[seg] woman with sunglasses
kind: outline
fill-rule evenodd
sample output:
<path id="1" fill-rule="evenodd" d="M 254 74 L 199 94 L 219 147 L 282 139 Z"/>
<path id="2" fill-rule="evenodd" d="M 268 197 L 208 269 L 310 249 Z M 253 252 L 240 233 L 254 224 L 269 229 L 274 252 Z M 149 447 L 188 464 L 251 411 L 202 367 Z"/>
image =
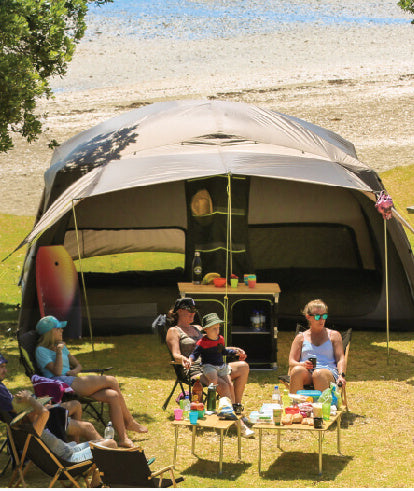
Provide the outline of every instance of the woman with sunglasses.
<path id="1" fill-rule="evenodd" d="M 188 366 L 190 363 L 189 356 L 195 348 L 197 342 L 203 335 L 201 326 L 194 323 L 197 312 L 195 302 L 191 297 L 177 299 L 174 306 L 167 314 L 167 320 L 171 327 L 167 330 L 166 340 L 168 347 L 176 362 Z M 234 396 L 235 404 L 233 404 L 234 409 L 237 414 L 241 414 L 243 407 L 241 402 L 247 381 L 249 372 L 249 365 L 244 361 L 246 357 L 244 349 L 233 347 L 228 348 L 235 350 L 239 356 L 239 361 L 232 362 L 228 363 L 231 370 L 230 376 L 234 391 Z M 208 386 L 208 382 L 203 374 L 199 360 L 196 360 L 188 370 L 191 378 L 201 374 L 201 382 Z M 222 397 L 227 397 L 231 399 L 231 388 L 228 386 L 227 381 L 218 377 L 217 393 Z M 249 438 L 253 436 L 253 431 L 247 428 L 242 421 L 242 436 Z"/>
<path id="2" fill-rule="evenodd" d="M 326 328 L 325 323 L 328 317 L 328 307 L 322 300 L 318 299 L 309 302 L 304 308 L 302 312 L 308 321 L 309 329 L 297 335 L 292 344 L 289 357 L 290 383 L 290 392 L 295 393 L 306 385 L 313 384 L 315 389 L 322 391 L 329 387 L 331 382 L 345 385 L 345 361 L 341 335 L 337 331 Z M 308 358 L 316 358 L 316 368 Z"/>

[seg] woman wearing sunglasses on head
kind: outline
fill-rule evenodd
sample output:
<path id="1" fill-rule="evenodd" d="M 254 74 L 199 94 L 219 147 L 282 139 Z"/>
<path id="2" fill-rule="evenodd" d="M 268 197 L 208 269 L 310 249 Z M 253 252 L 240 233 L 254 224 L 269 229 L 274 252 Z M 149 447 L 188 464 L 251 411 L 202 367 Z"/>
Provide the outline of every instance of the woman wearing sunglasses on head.
<path id="1" fill-rule="evenodd" d="M 342 343 L 342 338 L 339 332 L 326 328 L 325 323 L 328 317 L 328 307 L 322 300 L 317 299 L 309 302 L 304 308 L 302 312 L 308 321 L 309 329 L 297 335 L 292 344 L 289 357 L 290 383 L 290 392 L 295 393 L 306 385 L 313 384 L 315 389 L 322 391 L 329 387 L 331 382 L 346 385 L 344 369 L 345 360 Z M 316 357 L 316 368 L 308 358 Z"/>
<path id="2" fill-rule="evenodd" d="M 167 330 L 166 341 L 168 346 L 176 362 L 187 366 L 189 363 L 189 356 L 195 348 L 197 342 L 203 335 L 201 326 L 195 324 L 195 318 L 197 311 L 195 303 L 191 297 L 177 299 L 174 306 L 167 314 L 167 320 L 171 327 Z M 231 370 L 230 376 L 233 388 L 229 387 L 225 379 L 218 379 L 217 391 L 220 396 L 232 398 L 232 389 L 234 389 L 234 396 L 235 404 L 233 404 L 234 409 L 237 414 L 241 413 L 243 409 L 241 402 L 247 381 L 249 372 L 249 365 L 244 361 L 246 357 L 244 350 L 234 347 L 229 347 L 237 352 L 239 356 L 239 360 L 234 362 L 230 362 L 229 366 Z M 193 363 L 189 369 L 189 373 L 192 378 L 197 375 L 201 375 L 201 382 L 208 385 L 207 380 L 203 374 L 199 360 Z M 242 424 L 242 436 L 251 437 L 254 433 Z"/>

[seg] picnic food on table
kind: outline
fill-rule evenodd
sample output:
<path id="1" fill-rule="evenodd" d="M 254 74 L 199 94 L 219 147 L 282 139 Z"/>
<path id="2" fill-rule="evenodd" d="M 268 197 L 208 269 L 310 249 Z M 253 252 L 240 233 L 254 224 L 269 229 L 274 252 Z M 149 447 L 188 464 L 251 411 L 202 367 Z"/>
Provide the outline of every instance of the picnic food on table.
<path id="1" fill-rule="evenodd" d="M 214 272 L 209 272 L 211 273 L 208 273 L 203 277 L 202 284 L 206 285 L 209 284 L 213 284 L 214 280 L 214 278 L 219 278 L 222 276 L 218 273 Z"/>

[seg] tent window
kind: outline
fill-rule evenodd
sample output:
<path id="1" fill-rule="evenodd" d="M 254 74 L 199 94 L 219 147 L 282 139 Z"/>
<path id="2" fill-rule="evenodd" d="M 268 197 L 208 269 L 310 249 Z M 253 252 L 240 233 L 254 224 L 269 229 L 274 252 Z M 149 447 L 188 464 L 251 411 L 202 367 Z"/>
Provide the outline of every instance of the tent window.
<path id="1" fill-rule="evenodd" d="M 255 269 L 296 268 L 338 268 L 362 269 L 362 263 L 357 244 L 355 234 L 352 228 L 339 224 L 311 224 L 303 223 L 301 224 L 292 224 L 257 226 L 250 226 L 248 236 L 249 250 Z"/>

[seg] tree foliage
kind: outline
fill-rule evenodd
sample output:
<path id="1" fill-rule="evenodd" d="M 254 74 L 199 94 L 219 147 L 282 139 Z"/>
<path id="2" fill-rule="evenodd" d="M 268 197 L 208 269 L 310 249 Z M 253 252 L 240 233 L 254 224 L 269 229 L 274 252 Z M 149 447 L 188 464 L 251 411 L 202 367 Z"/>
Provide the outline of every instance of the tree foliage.
<path id="1" fill-rule="evenodd" d="M 7 151 L 13 146 L 12 133 L 19 133 L 30 142 L 36 139 L 42 129 L 40 118 L 36 113 L 36 102 L 41 96 L 51 97 L 52 93 L 48 81 L 51 76 L 58 75 L 62 76 L 66 73 L 68 62 L 72 59 L 75 47 L 84 35 L 86 28 L 85 18 L 89 3 L 103 4 L 113 0 L 0 0 L 0 151 Z"/>
<path id="2" fill-rule="evenodd" d="M 399 0 L 398 3 L 398 4 L 402 9 L 406 11 L 414 14 L 414 0 Z M 414 20 L 411 22 L 414 23 Z"/>

